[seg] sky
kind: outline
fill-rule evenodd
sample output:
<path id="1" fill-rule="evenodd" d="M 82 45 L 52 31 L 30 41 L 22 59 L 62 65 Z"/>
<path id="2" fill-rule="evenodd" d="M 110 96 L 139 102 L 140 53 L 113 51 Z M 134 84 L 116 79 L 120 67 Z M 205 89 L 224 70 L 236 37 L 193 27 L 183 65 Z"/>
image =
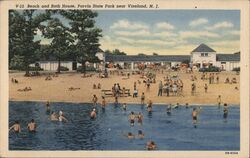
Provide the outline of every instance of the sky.
<path id="1" fill-rule="evenodd" d="M 232 53 L 240 51 L 240 10 L 97 10 L 98 16 L 96 19 L 96 26 L 102 29 L 102 33 L 103 37 L 100 39 L 101 49 L 104 50 L 111 50 L 118 49 L 130 55 L 136 55 L 139 53 L 149 54 L 156 53 L 160 55 L 166 55 L 170 54 L 181 55 L 187 55 L 200 44 L 203 43 L 214 49 L 218 53 Z M 49 40 L 42 39 L 41 43 L 49 43 Z M 62 19 L 63 22 L 67 23 L 67 20 Z"/>

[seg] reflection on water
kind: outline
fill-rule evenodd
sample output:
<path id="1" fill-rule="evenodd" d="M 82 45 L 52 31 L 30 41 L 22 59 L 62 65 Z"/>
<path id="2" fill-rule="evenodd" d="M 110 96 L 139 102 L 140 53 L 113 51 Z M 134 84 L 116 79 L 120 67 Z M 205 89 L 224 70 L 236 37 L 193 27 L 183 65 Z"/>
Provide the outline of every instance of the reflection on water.
<path id="1" fill-rule="evenodd" d="M 166 111 L 166 105 L 161 105 L 153 106 L 153 112 L 147 112 L 147 109 L 141 105 L 128 105 L 126 110 L 123 109 L 121 104 L 109 104 L 104 111 L 100 106 L 95 107 L 97 111 L 97 118 L 93 120 L 88 117 L 93 108 L 92 104 L 61 103 L 51 103 L 51 110 L 56 112 L 63 111 L 69 122 L 65 123 L 59 122 L 51 122 L 49 112 L 46 112 L 45 104 L 40 102 L 10 102 L 10 115 L 9 121 L 11 126 L 17 119 L 21 124 L 22 132 L 18 134 L 10 132 L 9 137 L 9 149 L 12 150 L 145 150 L 145 145 L 148 140 L 152 140 L 157 144 L 158 150 L 239 150 L 240 146 L 239 110 L 239 106 L 230 106 L 227 117 L 223 117 L 223 108 L 204 106 L 201 113 L 198 118 L 198 122 L 195 129 L 191 117 L 192 108 L 181 107 L 177 109 L 172 109 L 170 116 Z M 143 124 L 139 125 L 136 120 L 134 126 L 130 126 L 129 118 L 128 117 L 131 111 L 134 111 L 137 115 L 140 111 L 143 115 Z M 29 133 L 26 128 L 28 123 L 33 117 L 38 125 L 36 133 Z M 144 139 L 134 138 L 136 139 L 127 139 L 126 134 L 130 132 L 137 136 L 138 130 L 142 130 L 145 135 Z"/>

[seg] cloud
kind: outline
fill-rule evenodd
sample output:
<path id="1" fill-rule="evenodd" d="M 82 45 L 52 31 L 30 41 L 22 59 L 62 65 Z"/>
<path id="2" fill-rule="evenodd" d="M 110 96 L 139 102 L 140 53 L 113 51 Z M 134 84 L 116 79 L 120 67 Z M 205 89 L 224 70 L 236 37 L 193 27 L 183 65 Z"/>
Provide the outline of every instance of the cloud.
<path id="1" fill-rule="evenodd" d="M 147 31 L 143 30 L 139 30 L 141 31 L 117 31 L 113 32 L 117 35 L 122 36 L 134 37 L 137 36 L 143 37 L 152 35 L 151 34 L 151 33 Z"/>
<path id="2" fill-rule="evenodd" d="M 175 33 L 165 31 L 162 32 L 154 33 L 153 36 L 163 38 L 171 37 L 175 37 L 178 35 Z"/>
<path id="3" fill-rule="evenodd" d="M 148 29 L 148 26 L 144 24 L 136 22 L 130 22 L 130 21 L 126 19 L 123 19 L 118 21 L 114 23 L 112 23 L 114 24 L 109 27 L 112 29 L 126 29 L 133 30 L 144 29 Z"/>
<path id="4" fill-rule="evenodd" d="M 171 30 L 175 28 L 172 24 L 164 22 L 159 22 L 161 23 L 157 23 L 156 26 L 158 29 L 162 29 Z"/>
<path id="5" fill-rule="evenodd" d="M 197 27 L 196 26 L 208 23 L 208 20 L 204 18 L 201 18 L 194 20 L 189 23 L 189 26 L 193 27 Z"/>
<path id="6" fill-rule="evenodd" d="M 227 40 L 223 41 L 219 41 L 213 42 L 209 42 L 209 45 L 213 46 L 222 47 L 230 47 L 228 46 L 233 47 L 238 46 L 239 48 L 240 41 L 238 40 Z"/>
<path id="7" fill-rule="evenodd" d="M 137 40 L 129 38 L 123 37 L 119 37 L 116 39 L 121 41 L 121 43 L 125 44 L 122 42 L 125 42 L 129 44 L 136 45 L 144 45 L 144 46 L 146 45 L 150 47 L 150 46 L 154 47 L 151 45 L 166 46 L 174 45 L 177 44 L 173 41 L 162 40 L 156 39 L 146 39 L 148 40 L 143 39 Z"/>
<path id="8" fill-rule="evenodd" d="M 217 23 L 211 26 L 205 28 L 205 29 L 210 30 L 215 30 L 225 28 L 232 28 L 234 25 L 230 22 L 226 21 L 222 21 L 224 22 Z"/>
<path id="9" fill-rule="evenodd" d="M 240 31 L 236 30 L 232 30 L 232 31 L 227 32 L 232 35 L 240 35 Z"/>
<path id="10" fill-rule="evenodd" d="M 206 31 L 180 31 L 179 34 L 181 39 L 194 38 L 201 38 L 205 37 L 212 38 L 218 38 L 221 36 L 218 34 Z"/>

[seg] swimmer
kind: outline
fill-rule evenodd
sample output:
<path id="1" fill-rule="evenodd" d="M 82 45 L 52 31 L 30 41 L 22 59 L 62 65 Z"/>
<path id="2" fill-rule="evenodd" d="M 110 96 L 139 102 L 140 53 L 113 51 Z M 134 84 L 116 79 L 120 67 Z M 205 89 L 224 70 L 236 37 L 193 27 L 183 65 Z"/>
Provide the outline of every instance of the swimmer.
<path id="1" fill-rule="evenodd" d="M 223 116 L 223 118 L 227 118 L 228 112 L 228 108 L 226 102 L 224 105 Z"/>
<path id="2" fill-rule="evenodd" d="M 134 126 L 135 119 L 136 117 L 133 111 L 132 111 L 130 115 L 129 114 L 130 125 L 133 126 Z"/>
<path id="3" fill-rule="evenodd" d="M 30 132 L 36 132 L 36 124 L 34 120 L 33 118 L 30 123 L 29 122 L 27 127 L 29 131 Z"/>
<path id="4" fill-rule="evenodd" d="M 128 140 L 129 139 L 133 139 L 135 137 L 130 131 L 127 135 Z"/>
<path id="5" fill-rule="evenodd" d="M 92 119 L 95 119 L 96 117 L 96 109 L 93 109 L 90 115 L 91 120 Z"/>
<path id="6" fill-rule="evenodd" d="M 149 102 L 147 106 L 147 110 L 148 112 L 152 112 L 152 101 L 150 99 Z"/>
<path id="7" fill-rule="evenodd" d="M 188 103 L 185 104 L 186 106 L 187 109 L 189 106 L 189 104 Z"/>
<path id="8" fill-rule="evenodd" d="M 146 150 L 155 150 L 156 148 L 156 144 L 152 141 L 148 141 L 147 144 L 146 148 L 148 149 Z"/>
<path id="9" fill-rule="evenodd" d="M 102 109 L 105 109 L 106 103 L 104 96 L 102 96 L 102 104 L 101 105 Z"/>
<path id="10" fill-rule="evenodd" d="M 19 121 L 15 121 L 14 125 L 10 127 L 9 131 L 11 131 L 13 129 L 15 133 L 20 133 L 21 131 L 21 127 Z"/>
<path id="11" fill-rule="evenodd" d="M 125 104 L 124 102 L 122 107 L 125 112 L 127 107 L 127 106 L 126 102 Z"/>
<path id="12" fill-rule="evenodd" d="M 143 139 L 144 137 L 144 135 L 141 130 L 138 130 L 138 138 Z"/>
<path id="13" fill-rule="evenodd" d="M 192 115 L 193 124 L 197 124 L 197 119 L 198 113 L 196 109 L 197 108 L 193 108 Z"/>
<path id="14" fill-rule="evenodd" d="M 68 122 L 68 121 L 64 116 L 64 114 L 61 110 L 59 113 L 59 118 L 58 118 L 60 122 Z"/>
<path id="15" fill-rule="evenodd" d="M 145 96 L 144 92 L 142 92 L 141 99 L 141 104 L 144 105 Z"/>
<path id="16" fill-rule="evenodd" d="M 166 110 L 167 114 L 171 114 L 171 104 L 168 105 Z"/>
<path id="17" fill-rule="evenodd" d="M 93 95 L 92 102 L 93 102 L 93 106 L 96 106 L 97 104 L 98 99 L 96 95 Z"/>
<path id="18" fill-rule="evenodd" d="M 138 121 L 139 126 L 140 125 L 142 125 L 143 116 L 140 111 L 137 117 Z"/>
<path id="19" fill-rule="evenodd" d="M 221 95 L 219 95 L 217 99 L 218 104 L 218 108 L 220 108 L 221 102 Z"/>
<path id="20" fill-rule="evenodd" d="M 51 109 L 49 101 L 47 101 L 46 106 L 46 112 L 50 112 Z"/>
<path id="21" fill-rule="evenodd" d="M 52 113 L 50 117 L 50 120 L 53 121 L 58 121 L 58 118 L 55 112 L 52 111 Z"/>

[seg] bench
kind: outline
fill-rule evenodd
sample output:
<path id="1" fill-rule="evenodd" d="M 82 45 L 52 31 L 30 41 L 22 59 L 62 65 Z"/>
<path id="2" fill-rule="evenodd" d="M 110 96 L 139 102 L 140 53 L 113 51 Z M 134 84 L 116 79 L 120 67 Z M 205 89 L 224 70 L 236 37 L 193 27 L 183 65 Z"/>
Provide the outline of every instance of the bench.
<path id="1" fill-rule="evenodd" d="M 113 96 L 113 94 L 112 90 L 103 90 L 101 91 L 103 95 L 104 94 L 106 96 Z M 130 96 L 131 96 L 130 91 L 130 89 L 125 89 L 125 95 Z M 120 92 L 120 93 L 122 97 L 123 91 L 123 90 L 118 91 Z"/>
<path id="2" fill-rule="evenodd" d="M 106 96 L 112 96 L 113 94 L 114 93 L 110 90 L 102 90 L 101 92 Z"/>
<path id="3" fill-rule="evenodd" d="M 131 96 L 130 91 L 130 89 L 125 89 L 125 95 L 130 96 Z M 123 90 L 122 89 L 119 91 L 122 96 L 123 94 Z"/>

